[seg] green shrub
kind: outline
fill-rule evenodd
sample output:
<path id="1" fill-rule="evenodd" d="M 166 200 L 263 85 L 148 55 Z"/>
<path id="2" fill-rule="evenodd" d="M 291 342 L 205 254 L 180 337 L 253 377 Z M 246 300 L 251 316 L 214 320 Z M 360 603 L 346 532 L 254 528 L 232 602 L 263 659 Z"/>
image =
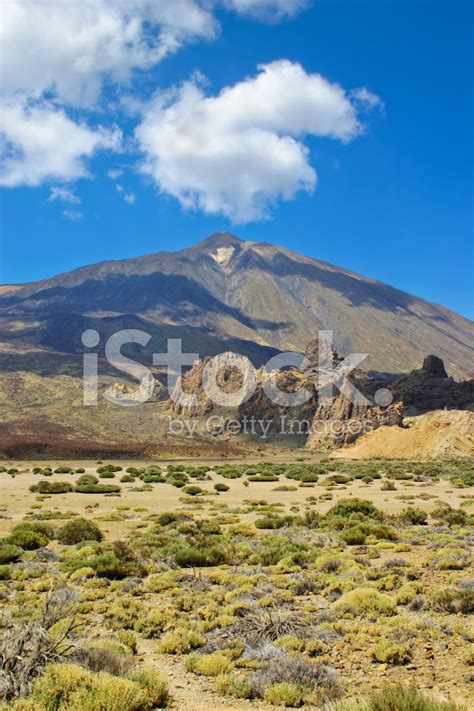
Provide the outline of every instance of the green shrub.
<path id="1" fill-rule="evenodd" d="M 140 708 L 140 711 L 146 711 L 158 708 L 164 708 L 167 706 L 169 699 L 168 685 L 166 681 L 154 668 L 143 667 L 133 671 L 128 675 L 128 679 L 137 684 L 145 695 L 145 700 Z"/>
<path id="2" fill-rule="evenodd" d="M 426 695 L 416 687 L 392 686 L 387 685 L 374 692 L 363 702 L 359 703 L 355 702 L 343 703 L 335 707 L 333 711 L 467 711 L 467 707 L 453 702 L 438 701 Z"/>
<path id="3" fill-rule="evenodd" d="M 474 613 L 474 590 L 467 588 L 456 589 L 449 587 L 445 587 L 434 592 L 432 598 L 434 609 L 444 612 L 453 613 L 470 614 Z"/>
<path id="4" fill-rule="evenodd" d="M 0 581 L 10 580 L 11 578 L 12 570 L 11 566 L 7 565 L 0 565 Z"/>
<path id="5" fill-rule="evenodd" d="M 9 543 L 19 546 L 25 550 L 35 550 L 48 544 L 48 537 L 42 533 L 35 530 L 31 525 L 25 524 L 20 524 L 13 529 L 8 539 Z"/>
<path id="6" fill-rule="evenodd" d="M 47 494 L 61 494 L 68 493 L 73 491 L 73 486 L 68 482 L 50 482 L 42 480 L 37 484 L 31 486 L 29 491 L 35 492 L 46 495 Z"/>
<path id="7" fill-rule="evenodd" d="M 122 483 L 127 483 L 132 482 L 134 481 L 134 477 L 128 474 L 125 474 L 121 476 L 120 481 Z"/>
<path id="8" fill-rule="evenodd" d="M 348 545 L 360 545 L 365 544 L 366 534 L 360 526 L 353 526 L 343 530 L 339 535 Z"/>
<path id="9" fill-rule="evenodd" d="M 165 707 L 168 699 L 166 683 L 154 670 L 143 669 L 132 673 L 129 678 L 122 678 L 102 672 L 96 674 L 74 664 L 50 664 L 45 667 L 44 673 L 34 682 L 31 695 L 24 700 L 19 700 L 12 705 L 13 711 L 36 711 L 40 709 L 52 711 L 152 711 L 152 709 Z"/>
<path id="10" fill-rule="evenodd" d="M 23 550 L 19 546 L 5 542 L 0 542 L 0 564 L 4 564 L 17 561 L 21 556 L 23 554 Z"/>
<path id="11" fill-rule="evenodd" d="M 465 525 L 468 520 L 468 514 L 462 509 L 454 509 L 449 506 L 444 504 L 437 507 L 432 513 L 432 517 L 436 520 L 446 522 L 449 526 L 458 525 Z"/>
<path id="12" fill-rule="evenodd" d="M 119 493 L 121 490 L 120 486 L 116 485 L 96 484 L 90 485 L 76 485 L 74 489 L 75 493 L 96 494 Z"/>
<path id="13" fill-rule="evenodd" d="M 188 485 L 190 486 L 185 486 L 183 490 L 187 495 L 194 496 L 198 495 L 203 493 L 203 491 L 199 486 L 195 485 Z"/>
<path id="14" fill-rule="evenodd" d="M 242 699 L 248 699 L 252 698 L 252 684 L 244 678 L 233 674 L 224 674 L 219 676 L 217 680 L 215 689 L 217 694 L 221 696 Z"/>
<path id="15" fill-rule="evenodd" d="M 217 546 L 205 547 L 194 547 L 186 545 L 177 550 L 175 554 L 175 562 L 180 567 L 210 567 L 219 565 L 225 563 L 227 558 L 224 550 Z"/>
<path id="16" fill-rule="evenodd" d="M 388 596 L 379 592 L 372 588 L 356 588 L 341 596 L 334 604 L 335 609 L 342 612 L 349 612 L 364 617 L 371 617 L 379 615 L 390 615 L 394 614 L 396 605 L 394 601 Z"/>
<path id="17" fill-rule="evenodd" d="M 223 483 L 219 482 L 214 485 L 214 489 L 219 492 L 225 492 L 229 490 L 230 488 L 229 486 Z"/>
<path id="18" fill-rule="evenodd" d="M 159 525 L 165 527 L 179 520 L 178 514 L 171 512 L 164 512 L 158 516 L 157 521 Z"/>
<path id="19" fill-rule="evenodd" d="M 326 514 L 326 518 L 330 518 L 338 516 L 345 518 L 355 514 L 360 514 L 364 517 L 382 519 L 382 513 L 378 510 L 374 504 L 369 501 L 356 498 L 351 499 L 342 499 L 332 507 Z"/>
<path id="20" fill-rule="evenodd" d="M 210 654 L 193 654 L 187 659 L 186 669 L 200 675 L 214 677 L 230 672 L 233 667 L 233 663 L 224 654 L 217 652 Z"/>
<path id="21" fill-rule="evenodd" d="M 182 628 L 178 628 L 173 631 L 165 633 L 160 639 L 157 648 L 157 652 L 163 654 L 187 654 L 193 650 L 203 646 L 206 642 L 205 637 L 199 632 L 195 630 L 190 630 Z"/>
<path id="22" fill-rule="evenodd" d="M 407 644 L 399 644 L 393 643 L 383 640 L 373 648 L 371 655 L 374 660 L 382 663 L 386 663 L 392 665 L 402 665 L 408 663 L 412 658 L 412 654 L 410 646 Z"/>
<path id="23" fill-rule="evenodd" d="M 283 527 L 286 523 L 284 518 L 276 516 L 269 515 L 259 519 L 255 520 L 255 527 L 259 529 L 279 529 Z"/>
<path id="24" fill-rule="evenodd" d="M 58 539 L 62 544 L 71 545 L 79 543 L 83 541 L 100 541 L 103 539 L 103 535 L 98 526 L 93 522 L 83 518 L 77 518 L 64 524 L 57 532 Z"/>
<path id="25" fill-rule="evenodd" d="M 405 522 L 414 525 L 426 525 L 428 521 L 428 513 L 418 508 L 409 507 L 400 513 L 400 518 Z"/>
<path id="26" fill-rule="evenodd" d="M 267 702 L 276 706 L 295 708 L 302 706 L 304 702 L 304 695 L 300 687 L 294 684 L 284 682 L 274 684 L 266 688 L 264 692 L 264 700 Z"/>
<path id="27" fill-rule="evenodd" d="M 77 486 L 98 484 L 99 483 L 99 479 L 94 475 L 90 474 L 86 474 L 84 475 L 79 477 L 75 483 L 76 485 Z"/>
<path id="28" fill-rule="evenodd" d="M 351 478 L 340 474 L 336 474 L 328 477 L 327 476 L 326 482 L 330 483 L 341 484 L 345 484 L 349 482 Z"/>

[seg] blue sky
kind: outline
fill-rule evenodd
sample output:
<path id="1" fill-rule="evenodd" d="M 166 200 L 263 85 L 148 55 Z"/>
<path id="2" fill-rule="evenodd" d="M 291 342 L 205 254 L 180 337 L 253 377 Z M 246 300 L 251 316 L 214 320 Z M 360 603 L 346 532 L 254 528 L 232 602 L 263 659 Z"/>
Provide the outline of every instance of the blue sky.
<path id="1" fill-rule="evenodd" d="M 268 12 L 247 11 L 244 0 L 227 0 L 227 10 L 218 4 L 192 28 L 179 26 L 172 50 L 163 49 L 164 58 L 117 56 L 130 48 L 119 47 L 101 73 L 68 74 L 59 39 L 57 53 L 44 58 L 41 78 L 10 47 L 35 40 L 33 19 L 19 37 L 7 37 L 8 86 L 3 91 L 4 170 L 2 174 L 0 283 L 19 283 L 51 276 L 86 264 L 188 246 L 216 231 L 228 230 L 245 239 L 276 243 L 370 276 L 473 317 L 472 268 L 472 116 L 473 80 L 471 39 L 472 2 L 401 2 L 320 0 L 304 10 L 301 0 L 248 0 L 248 5 L 264 4 Z M 57 137 L 57 145 L 42 137 L 40 147 L 31 144 L 38 126 Z M 67 33 L 69 18 L 58 18 L 58 32 Z M 131 81 L 119 74 L 127 58 Z M 143 19 L 159 32 L 161 19 Z M 190 135 L 184 132 L 191 122 L 193 146 L 188 155 Z M 181 85 L 192 78 L 188 98 Z M 248 197 L 246 177 L 256 190 Z M 154 94 L 176 87 L 174 94 Z M 103 0 L 86 0 L 100 8 Z M 225 98 L 215 99 L 227 87 Z M 275 19 L 275 6 L 283 15 Z M 363 87 L 366 94 L 351 93 Z"/>

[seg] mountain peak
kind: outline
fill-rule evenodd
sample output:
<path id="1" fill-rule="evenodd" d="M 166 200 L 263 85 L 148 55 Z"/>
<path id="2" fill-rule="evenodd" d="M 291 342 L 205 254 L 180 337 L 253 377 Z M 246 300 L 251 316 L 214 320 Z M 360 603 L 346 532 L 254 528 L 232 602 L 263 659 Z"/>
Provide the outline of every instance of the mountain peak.
<path id="1" fill-rule="evenodd" d="M 238 237 L 228 232 L 224 231 L 225 232 L 216 232 L 211 235 L 197 244 L 196 247 L 201 248 L 212 248 L 227 247 L 231 246 L 236 247 L 241 247 L 244 243 L 244 241 Z"/>

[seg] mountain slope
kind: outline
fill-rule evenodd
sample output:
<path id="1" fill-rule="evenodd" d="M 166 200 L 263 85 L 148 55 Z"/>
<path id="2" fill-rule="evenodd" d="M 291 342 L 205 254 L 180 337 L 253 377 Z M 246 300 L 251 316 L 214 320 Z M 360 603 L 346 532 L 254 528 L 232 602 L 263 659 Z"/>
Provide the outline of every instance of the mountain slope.
<path id="1" fill-rule="evenodd" d="M 153 343 L 182 334 L 186 349 L 194 348 L 201 356 L 229 348 L 248 354 L 257 364 L 264 361 L 276 350 L 302 350 L 321 328 L 333 330 L 335 348 L 342 353 L 353 351 L 369 353 L 365 367 L 386 371 L 406 371 L 416 367 L 423 355 L 434 352 L 443 358 L 451 374 L 461 376 L 471 372 L 474 352 L 474 324 L 451 311 L 349 271 L 270 244 L 245 242 L 227 233 L 218 233 L 192 247 L 176 252 L 162 252 L 133 259 L 103 262 L 52 278 L 0 293 L 0 349 L 9 352 L 13 343 L 19 351 L 39 350 L 45 353 L 77 353 L 81 352 L 80 333 L 92 325 L 102 334 L 131 322 L 153 334 Z"/>

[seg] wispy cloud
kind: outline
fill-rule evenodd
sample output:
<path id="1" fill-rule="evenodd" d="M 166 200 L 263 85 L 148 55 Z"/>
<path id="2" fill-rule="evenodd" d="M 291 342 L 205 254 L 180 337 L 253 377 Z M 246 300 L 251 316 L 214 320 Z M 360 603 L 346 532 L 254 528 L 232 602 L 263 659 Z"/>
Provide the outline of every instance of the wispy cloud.
<path id="1" fill-rule="evenodd" d="M 121 177 L 123 173 L 123 170 L 119 168 L 115 168 L 117 169 L 113 169 L 109 170 L 107 174 L 109 178 L 113 180 L 114 181 Z"/>
<path id="2" fill-rule="evenodd" d="M 73 222 L 77 222 L 83 219 L 84 217 L 83 213 L 79 211 L 70 209 L 65 209 L 62 214 L 65 218 Z"/>
<path id="3" fill-rule="evenodd" d="M 67 203 L 73 205 L 79 205 L 81 202 L 80 198 L 76 195 L 74 191 L 65 187 L 55 186 L 51 188 L 51 192 L 48 200 L 49 202 L 58 201 L 63 203 Z"/>
<path id="4" fill-rule="evenodd" d="M 136 200 L 136 196 L 135 193 L 125 193 L 124 196 L 124 201 L 128 204 L 132 205 L 135 204 Z"/>

